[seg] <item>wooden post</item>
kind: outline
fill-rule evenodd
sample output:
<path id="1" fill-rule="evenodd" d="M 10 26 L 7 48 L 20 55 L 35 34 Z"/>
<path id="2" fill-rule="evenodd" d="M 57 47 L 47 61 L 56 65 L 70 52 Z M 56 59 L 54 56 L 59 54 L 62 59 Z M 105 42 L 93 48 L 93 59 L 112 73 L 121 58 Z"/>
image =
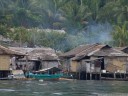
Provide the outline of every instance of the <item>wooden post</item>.
<path id="1" fill-rule="evenodd" d="M 126 73 L 124 71 L 124 78 L 126 78 Z"/>
<path id="2" fill-rule="evenodd" d="M 96 71 L 96 80 L 98 80 L 98 73 Z"/>
<path id="3" fill-rule="evenodd" d="M 88 76 L 87 69 L 87 61 L 85 64 L 86 66 L 86 70 L 85 68 L 86 72 L 86 81 L 87 79 L 87 74 Z"/>
<path id="4" fill-rule="evenodd" d="M 120 71 L 120 77 L 122 80 L 122 75 Z"/>
<path id="5" fill-rule="evenodd" d="M 114 79 L 116 79 L 116 73 L 114 71 Z"/>
<path id="6" fill-rule="evenodd" d="M 26 54 L 26 64 L 28 64 L 28 58 Z"/>
<path id="7" fill-rule="evenodd" d="M 91 81 L 92 74 L 90 72 L 90 79 Z"/>
<path id="8" fill-rule="evenodd" d="M 67 75 L 70 75 L 71 71 L 71 66 L 72 60 L 70 59 L 68 60 L 67 58 L 67 72 L 68 70 Z"/>
<path id="9" fill-rule="evenodd" d="M 86 81 L 87 79 L 88 73 L 86 71 Z"/>
<path id="10" fill-rule="evenodd" d="M 28 64 L 28 54 L 26 54 L 26 66 L 25 70 L 26 72 L 29 71 Z"/>
<path id="11" fill-rule="evenodd" d="M 81 70 L 82 66 L 80 61 L 79 65 L 80 63 L 79 75 L 79 79 L 80 81 L 81 74 Z"/>
<path id="12" fill-rule="evenodd" d="M 79 81 L 80 79 L 81 74 L 80 76 L 80 70 L 79 73 Z"/>
<path id="13" fill-rule="evenodd" d="M 92 76 L 91 69 L 91 61 L 90 63 L 90 80 L 92 80 Z"/>
<path id="14" fill-rule="evenodd" d="M 100 74 L 99 78 L 101 81 L 101 62 L 100 65 Z"/>
<path id="15" fill-rule="evenodd" d="M 69 76 L 68 72 L 69 74 L 69 63 L 67 58 L 66 60 L 66 75 Z"/>

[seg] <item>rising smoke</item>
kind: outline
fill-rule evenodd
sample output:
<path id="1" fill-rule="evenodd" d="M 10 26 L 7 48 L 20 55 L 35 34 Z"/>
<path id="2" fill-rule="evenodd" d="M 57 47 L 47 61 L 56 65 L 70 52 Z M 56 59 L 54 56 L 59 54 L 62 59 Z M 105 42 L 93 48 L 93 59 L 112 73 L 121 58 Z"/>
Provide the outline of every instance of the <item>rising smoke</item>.
<path id="1" fill-rule="evenodd" d="M 81 31 L 76 32 L 76 34 L 69 35 L 67 39 L 68 41 L 69 43 L 70 41 L 70 46 L 73 48 L 79 45 L 84 44 L 91 44 L 98 43 L 105 44 L 109 44 L 112 39 L 111 35 L 112 29 L 112 27 L 110 23 L 106 22 L 107 23 L 97 23 L 89 24 L 86 29 L 85 29 Z"/>
<path id="2" fill-rule="evenodd" d="M 103 23 L 93 24 L 88 26 L 86 31 L 85 32 L 85 36 L 87 43 L 109 43 L 112 39 L 111 35 L 112 29 L 112 25 L 111 24 L 107 22 L 108 23 Z"/>

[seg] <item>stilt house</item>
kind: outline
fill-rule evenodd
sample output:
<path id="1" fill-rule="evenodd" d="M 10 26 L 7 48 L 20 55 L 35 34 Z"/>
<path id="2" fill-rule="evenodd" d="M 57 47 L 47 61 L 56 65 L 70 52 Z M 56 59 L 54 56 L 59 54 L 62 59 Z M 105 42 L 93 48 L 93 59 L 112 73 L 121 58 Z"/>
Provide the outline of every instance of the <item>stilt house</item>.
<path id="1" fill-rule="evenodd" d="M 9 73 L 10 75 L 11 73 L 10 74 L 11 70 L 10 68 L 14 67 L 15 63 L 14 59 L 13 58 L 17 59 L 22 58 L 26 55 L 24 54 L 16 51 L 12 51 L 11 49 L 4 47 L 0 45 L 0 78 L 4 78 L 8 77 Z"/>
<path id="2" fill-rule="evenodd" d="M 65 62 L 66 67 L 68 71 L 73 72 L 81 72 L 83 71 L 87 73 L 94 72 L 108 72 L 112 73 L 115 72 L 126 73 L 128 69 L 127 69 L 126 65 L 127 67 L 128 63 L 127 65 L 128 59 L 128 55 L 121 51 L 117 50 L 113 48 L 108 45 L 94 44 L 90 44 L 86 45 L 83 45 L 79 46 L 68 52 L 63 54 L 63 55 L 60 56 Z"/>
<path id="3" fill-rule="evenodd" d="M 14 50 L 24 53 L 28 54 L 26 55 L 28 56 L 22 59 L 19 59 L 17 62 L 18 66 L 22 66 L 21 67 L 23 70 L 27 68 L 27 70 L 33 71 L 31 70 L 35 71 L 46 68 L 57 67 L 60 65 L 58 56 L 56 54 L 54 50 L 50 48 L 28 48 L 14 47 L 10 47 L 10 49 Z"/>

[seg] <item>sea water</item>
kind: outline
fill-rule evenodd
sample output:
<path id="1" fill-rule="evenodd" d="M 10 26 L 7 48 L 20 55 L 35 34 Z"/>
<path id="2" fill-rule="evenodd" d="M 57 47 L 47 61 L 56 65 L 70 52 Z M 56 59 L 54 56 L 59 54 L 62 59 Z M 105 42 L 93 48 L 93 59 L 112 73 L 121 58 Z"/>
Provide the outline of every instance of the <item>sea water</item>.
<path id="1" fill-rule="evenodd" d="M 0 83 L 0 96 L 128 96 L 128 82 L 126 81 L 86 81 L 82 80 L 64 81 L 45 81 L 41 80 L 27 81 L 9 80 L 10 81 L 4 80 L 6 81 L 1 80 Z"/>

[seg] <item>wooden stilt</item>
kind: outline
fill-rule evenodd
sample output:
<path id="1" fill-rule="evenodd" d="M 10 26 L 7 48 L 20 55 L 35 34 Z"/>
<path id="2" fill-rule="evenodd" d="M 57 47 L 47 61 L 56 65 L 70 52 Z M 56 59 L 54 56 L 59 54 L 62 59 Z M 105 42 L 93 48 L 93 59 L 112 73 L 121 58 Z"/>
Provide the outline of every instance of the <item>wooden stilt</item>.
<path id="1" fill-rule="evenodd" d="M 91 69 L 91 61 L 90 63 L 90 80 L 92 80 L 92 76 Z"/>
<path id="2" fill-rule="evenodd" d="M 99 75 L 99 80 L 101 80 L 101 65 L 100 67 L 100 75 L 99 73 L 100 77 Z"/>
<path id="3" fill-rule="evenodd" d="M 90 80 L 92 80 L 92 71 L 91 66 L 92 68 L 92 63 L 90 61 Z"/>
<path id="4" fill-rule="evenodd" d="M 88 73 L 86 73 L 86 80 L 88 80 Z"/>
<path id="5" fill-rule="evenodd" d="M 92 73 L 90 71 L 90 80 L 92 80 Z"/>
<path id="6" fill-rule="evenodd" d="M 116 73 L 114 71 L 114 79 L 116 79 Z"/>
<path id="7" fill-rule="evenodd" d="M 122 76 L 120 72 L 120 77 L 122 80 Z"/>
<path id="8" fill-rule="evenodd" d="M 86 75 L 85 79 L 87 80 L 87 73 L 84 75 Z"/>
<path id="9" fill-rule="evenodd" d="M 75 73 L 75 78 L 74 76 L 75 80 L 78 76 L 76 71 Z"/>
<path id="10" fill-rule="evenodd" d="M 96 80 L 98 80 L 98 77 L 96 72 Z"/>
<path id="11" fill-rule="evenodd" d="M 96 74 L 98 73 L 95 73 L 95 80 L 97 80 L 97 75 Z"/>
<path id="12" fill-rule="evenodd" d="M 124 72 L 124 78 L 126 78 L 126 74 Z"/>
<path id="13" fill-rule="evenodd" d="M 100 74 L 99 78 L 101 81 L 101 71 Z"/>
<path id="14" fill-rule="evenodd" d="M 80 70 L 79 72 L 79 81 L 80 79 Z"/>

